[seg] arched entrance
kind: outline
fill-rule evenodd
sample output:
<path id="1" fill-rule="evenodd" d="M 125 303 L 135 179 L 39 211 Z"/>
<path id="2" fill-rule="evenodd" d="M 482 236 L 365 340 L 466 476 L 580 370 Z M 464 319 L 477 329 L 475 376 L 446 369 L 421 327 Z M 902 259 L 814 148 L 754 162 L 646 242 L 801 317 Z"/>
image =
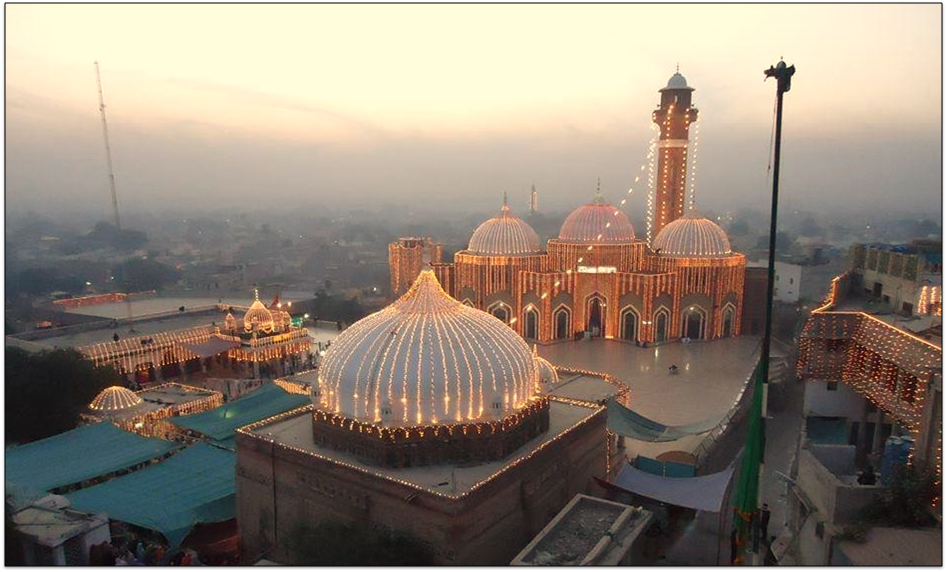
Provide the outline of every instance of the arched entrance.
<path id="1" fill-rule="evenodd" d="M 682 338 L 697 339 L 705 339 L 706 313 L 700 306 L 696 306 L 687 307 L 682 314 L 682 322 L 681 326 Z"/>
<path id="2" fill-rule="evenodd" d="M 565 306 L 561 306 L 554 312 L 555 335 L 555 339 L 567 339 L 571 337 L 571 311 Z"/>
<path id="3" fill-rule="evenodd" d="M 620 337 L 625 340 L 632 341 L 638 341 L 638 325 L 640 321 L 638 312 L 633 307 L 628 307 L 622 310 L 620 321 L 621 330 L 620 331 Z"/>
<path id="4" fill-rule="evenodd" d="M 532 306 L 528 306 L 524 311 L 524 327 L 523 334 L 526 339 L 534 340 L 538 338 L 538 330 L 539 314 L 536 308 Z"/>
<path id="5" fill-rule="evenodd" d="M 670 312 L 664 307 L 662 307 L 654 313 L 654 342 L 662 342 L 668 339 L 668 328 L 670 316 Z"/>
<path id="6" fill-rule="evenodd" d="M 722 337 L 732 337 L 734 334 L 735 308 L 729 304 L 724 307 L 722 317 Z"/>
<path id="7" fill-rule="evenodd" d="M 599 296 L 595 295 L 587 301 L 587 316 L 586 331 L 590 332 L 593 337 L 600 337 L 604 336 L 606 323 L 605 320 L 605 300 Z"/>

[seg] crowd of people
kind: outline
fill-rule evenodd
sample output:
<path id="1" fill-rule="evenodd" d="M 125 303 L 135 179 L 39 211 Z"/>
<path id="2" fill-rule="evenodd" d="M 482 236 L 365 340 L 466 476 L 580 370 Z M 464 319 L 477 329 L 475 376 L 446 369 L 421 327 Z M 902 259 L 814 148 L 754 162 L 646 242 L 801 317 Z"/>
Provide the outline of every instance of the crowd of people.
<path id="1" fill-rule="evenodd" d="M 117 539 L 108 542 L 101 542 L 90 547 L 89 566 L 113 566 L 172 565 L 179 566 L 202 565 L 197 553 L 192 549 L 187 548 L 179 550 L 172 555 L 168 555 L 164 546 L 159 543 L 141 540 L 129 542 Z M 236 564 L 227 559 L 218 559 L 213 563 L 217 565 Z"/>

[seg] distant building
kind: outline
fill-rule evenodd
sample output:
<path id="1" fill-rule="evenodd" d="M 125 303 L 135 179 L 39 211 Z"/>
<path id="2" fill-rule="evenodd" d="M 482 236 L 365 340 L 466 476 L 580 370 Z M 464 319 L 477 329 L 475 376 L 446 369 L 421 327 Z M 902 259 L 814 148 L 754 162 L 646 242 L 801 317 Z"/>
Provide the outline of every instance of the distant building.
<path id="1" fill-rule="evenodd" d="M 530 198 L 530 214 L 535 215 L 539 210 L 539 195 L 534 184 L 531 189 Z"/>
<path id="2" fill-rule="evenodd" d="M 786 263 L 786 262 L 775 261 L 775 266 L 774 299 L 780 302 L 791 304 L 798 302 L 800 298 L 803 269 L 802 265 Z M 768 260 L 747 261 L 747 268 L 762 268 L 768 270 Z"/>
<path id="3" fill-rule="evenodd" d="M 942 279 L 942 247 L 939 241 L 918 240 L 908 245 L 856 245 L 852 247 L 853 287 L 861 294 L 882 303 L 886 308 L 907 315 L 941 315 L 943 290 Z"/>
<path id="4" fill-rule="evenodd" d="M 400 239 L 389 245 L 389 262 L 391 281 L 391 295 L 393 300 L 404 294 L 428 263 L 440 263 L 443 255 L 443 245 L 435 242 L 430 238 L 423 238 L 409 237 Z"/>
<path id="5" fill-rule="evenodd" d="M 48 495 L 27 505 L 14 508 L 12 518 L 14 531 L 13 535 L 22 551 L 21 556 L 23 564 L 30 566 L 82 566 L 89 565 L 89 556 L 92 545 L 111 541 L 108 517 L 104 514 L 91 515 L 71 509 L 69 501 L 64 497 L 57 495 Z"/>

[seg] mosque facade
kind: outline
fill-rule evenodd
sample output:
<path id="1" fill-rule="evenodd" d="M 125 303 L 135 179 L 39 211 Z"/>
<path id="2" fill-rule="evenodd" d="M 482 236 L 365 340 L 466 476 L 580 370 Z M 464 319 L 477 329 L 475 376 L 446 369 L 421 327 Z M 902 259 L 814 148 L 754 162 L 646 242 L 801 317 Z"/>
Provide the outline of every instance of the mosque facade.
<path id="1" fill-rule="evenodd" d="M 587 335 L 650 345 L 674 339 L 708 340 L 739 335 L 742 314 L 746 256 L 732 251 L 728 237 L 717 224 L 701 216 L 686 201 L 689 126 L 697 120 L 697 109 L 691 105 L 692 89 L 681 74 L 675 73 L 661 92 L 661 102 L 651 117 L 661 132 L 656 146 L 657 173 L 649 241 L 639 237 L 623 211 L 606 201 L 599 189 L 590 203 L 579 206 L 565 219 L 558 236 L 547 241 L 544 249 L 537 233 L 504 202 L 499 213 L 476 228 L 466 249 L 456 253 L 453 263 L 430 263 L 439 281 L 454 298 L 469 306 L 486 311 L 507 324 L 529 342 L 548 343 Z M 414 266 L 394 244 L 389 256 L 393 274 L 397 268 L 399 283 L 405 283 L 404 269 Z"/>

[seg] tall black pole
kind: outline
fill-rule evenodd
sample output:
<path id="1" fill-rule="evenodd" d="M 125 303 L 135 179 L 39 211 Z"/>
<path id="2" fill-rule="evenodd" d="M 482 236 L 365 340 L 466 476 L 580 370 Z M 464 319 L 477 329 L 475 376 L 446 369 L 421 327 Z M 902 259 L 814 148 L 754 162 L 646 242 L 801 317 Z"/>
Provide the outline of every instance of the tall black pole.
<path id="1" fill-rule="evenodd" d="M 777 101 L 774 154 L 773 186 L 771 204 L 771 215 L 769 245 L 765 332 L 762 344 L 761 368 L 764 387 L 768 386 L 769 363 L 771 351 L 773 302 L 774 297 L 778 202 L 778 193 L 780 166 L 780 153 L 783 105 L 783 95 L 791 89 L 791 78 L 795 71 L 794 66 L 787 66 L 785 62 L 781 61 L 764 72 L 766 78 L 773 77 L 777 80 Z M 763 447 L 761 459 L 765 459 L 765 414 L 762 419 L 763 436 Z"/>

